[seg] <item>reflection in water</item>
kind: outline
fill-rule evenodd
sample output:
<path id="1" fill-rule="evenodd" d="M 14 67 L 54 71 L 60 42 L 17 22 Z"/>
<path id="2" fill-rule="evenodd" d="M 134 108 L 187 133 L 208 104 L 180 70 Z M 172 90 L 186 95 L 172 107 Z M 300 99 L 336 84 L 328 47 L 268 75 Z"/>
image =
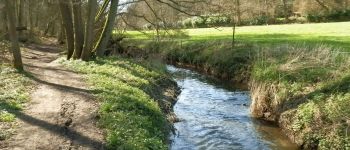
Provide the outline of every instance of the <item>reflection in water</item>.
<path id="1" fill-rule="evenodd" d="M 181 94 L 179 95 L 177 103 L 173 109 L 182 122 L 175 123 L 176 133 L 172 138 L 173 142 L 171 148 L 173 150 L 204 150 L 208 149 L 217 150 L 226 150 L 245 149 L 249 150 L 274 149 L 296 149 L 295 145 L 291 144 L 276 126 L 269 124 L 256 121 L 249 117 L 249 106 L 250 98 L 248 92 L 236 91 L 227 87 L 224 83 L 218 83 L 209 79 L 204 76 L 185 69 L 176 68 L 172 66 L 168 66 L 168 70 L 173 74 L 175 79 L 182 90 Z"/>

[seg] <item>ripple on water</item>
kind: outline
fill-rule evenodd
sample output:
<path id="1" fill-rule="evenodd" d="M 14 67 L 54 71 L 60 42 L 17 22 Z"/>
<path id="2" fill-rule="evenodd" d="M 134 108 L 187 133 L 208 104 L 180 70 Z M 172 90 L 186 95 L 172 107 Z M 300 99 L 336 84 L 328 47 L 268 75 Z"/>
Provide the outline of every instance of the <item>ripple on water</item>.
<path id="1" fill-rule="evenodd" d="M 172 150 L 219 150 L 242 149 L 252 150 L 277 149 L 284 149 L 285 147 L 282 143 L 288 143 L 286 147 L 294 147 L 282 136 L 276 134 L 280 134 L 279 130 L 271 127 L 267 127 L 262 124 L 256 124 L 249 116 L 249 108 L 250 98 L 248 92 L 229 90 L 217 85 L 212 82 L 207 82 L 207 79 L 203 76 L 194 72 L 185 69 L 181 69 L 169 66 L 168 69 L 174 76 L 178 84 L 182 89 L 182 93 L 179 95 L 177 103 L 173 109 L 182 122 L 175 123 L 176 132 L 177 134 L 172 137 L 173 143 L 171 147 Z"/>

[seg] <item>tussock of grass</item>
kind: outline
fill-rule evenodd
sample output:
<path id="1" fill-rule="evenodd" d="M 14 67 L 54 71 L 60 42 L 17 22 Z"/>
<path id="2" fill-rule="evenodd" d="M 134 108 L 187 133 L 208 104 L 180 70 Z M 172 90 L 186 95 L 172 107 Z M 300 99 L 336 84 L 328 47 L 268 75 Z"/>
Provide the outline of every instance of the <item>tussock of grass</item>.
<path id="1" fill-rule="evenodd" d="M 8 138 L 13 134 L 15 126 L 14 122 L 16 118 L 12 112 L 18 111 L 23 108 L 23 104 L 29 100 L 29 93 L 28 88 L 31 84 L 30 80 L 7 64 L 1 64 L 0 67 L 0 123 L 0 140 L 4 140 Z"/>
<path id="2" fill-rule="evenodd" d="M 107 130 L 107 141 L 109 149 L 167 149 L 167 139 L 169 131 L 169 125 L 160 107 L 155 99 L 155 95 L 159 94 L 159 82 L 169 78 L 165 74 L 164 66 L 156 65 L 141 65 L 132 61 L 120 58 L 105 58 L 90 62 L 74 61 L 65 61 L 63 62 L 66 66 L 82 73 L 86 74 L 87 80 L 91 85 L 97 97 L 102 103 L 100 110 L 100 125 Z"/>

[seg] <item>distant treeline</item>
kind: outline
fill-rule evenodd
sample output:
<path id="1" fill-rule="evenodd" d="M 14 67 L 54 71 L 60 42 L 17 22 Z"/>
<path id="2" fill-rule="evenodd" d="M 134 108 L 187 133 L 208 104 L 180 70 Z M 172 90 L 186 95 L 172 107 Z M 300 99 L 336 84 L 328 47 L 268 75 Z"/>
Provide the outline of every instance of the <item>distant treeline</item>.
<path id="1" fill-rule="evenodd" d="M 287 18 L 280 17 L 274 18 L 267 16 L 259 16 L 254 18 L 243 20 L 242 19 L 240 23 L 236 22 L 237 25 L 244 26 L 255 25 L 278 24 L 282 24 L 301 23 L 299 24 L 308 23 L 333 22 L 350 21 L 350 9 L 345 10 L 341 10 L 335 11 L 325 14 L 308 14 L 304 16 L 300 15 L 301 14 L 296 13 L 291 16 Z M 162 22 L 158 23 L 158 26 L 164 28 L 198 28 L 219 27 L 232 26 L 234 22 L 230 17 L 217 14 L 216 15 L 204 16 L 198 16 L 190 17 L 178 22 L 174 23 L 168 23 Z M 154 29 L 153 24 L 148 23 L 143 26 L 143 29 Z"/>
<path id="2" fill-rule="evenodd" d="M 119 27 L 138 29 L 149 29 L 174 28 L 201 28 L 223 26 L 232 26 L 234 22 L 238 26 L 255 25 L 277 24 L 300 23 L 328 22 L 345 21 L 350 21 L 350 0 L 205 0 L 199 1 L 191 0 L 191 2 L 171 4 L 169 3 L 162 3 L 156 0 L 151 2 L 141 2 L 130 5 L 121 16 L 118 21 Z M 174 7 L 176 9 L 170 9 Z"/>

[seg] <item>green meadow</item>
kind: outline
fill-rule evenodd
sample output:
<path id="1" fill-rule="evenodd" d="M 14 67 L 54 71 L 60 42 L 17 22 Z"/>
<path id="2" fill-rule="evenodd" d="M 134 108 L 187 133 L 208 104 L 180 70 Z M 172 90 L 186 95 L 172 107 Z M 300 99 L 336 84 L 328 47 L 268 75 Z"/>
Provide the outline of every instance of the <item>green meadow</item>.
<path id="1" fill-rule="evenodd" d="M 320 43 L 327 44 L 334 46 L 338 46 L 347 50 L 350 51 L 350 22 L 339 22 L 335 23 L 328 23 L 306 24 L 297 24 L 277 25 L 255 26 L 245 26 L 236 28 L 236 40 L 242 42 L 248 43 L 269 44 L 292 43 L 305 43 L 316 44 Z M 213 40 L 232 40 L 232 27 L 220 27 L 218 28 L 208 28 L 186 29 L 182 31 L 185 36 L 176 37 L 178 39 L 183 40 L 186 42 L 191 42 Z M 136 31 L 128 31 L 127 33 L 128 37 L 134 40 L 141 40 L 151 39 L 154 32 L 152 31 L 147 31 L 143 33 Z"/>

